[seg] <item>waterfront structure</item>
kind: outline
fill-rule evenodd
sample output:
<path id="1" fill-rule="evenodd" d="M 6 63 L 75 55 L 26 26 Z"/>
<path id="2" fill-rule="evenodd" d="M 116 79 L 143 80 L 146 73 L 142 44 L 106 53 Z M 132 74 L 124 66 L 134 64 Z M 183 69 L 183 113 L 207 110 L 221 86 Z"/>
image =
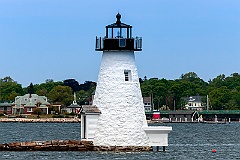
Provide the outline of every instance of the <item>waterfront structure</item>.
<path id="1" fill-rule="evenodd" d="M 91 105 L 82 105 L 81 112 L 81 139 L 89 141 L 93 141 L 94 138 L 99 116 L 101 113 L 98 107 Z"/>
<path id="2" fill-rule="evenodd" d="M 78 114 L 80 111 L 81 106 L 77 104 L 76 98 L 76 94 L 74 91 L 74 99 L 72 104 L 66 107 L 66 112 L 69 113 L 73 113 Z"/>
<path id="3" fill-rule="evenodd" d="M 175 111 L 170 111 L 168 112 L 170 121 L 174 121 L 185 122 L 191 122 L 197 120 L 199 115 L 196 113 L 194 112 L 196 111 L 184 110 L 177 110 Z"/>
<path id="4" fill-rule="evenodd" d="M 202 102 L 202 98 L 204 97 L 200 96 L 191 96 L 189 97 L 185 97 L 184 99 L 187 103 L 185 106 L 186 109 L 190 110 L 201 111 L 204 107 Z"/>
<path id="5" fill-rule="evenodd" d="M 76 103 L 74 103 L 66 107 L 66 112 L 69 113 L 73 113 L 78 114 L 80 110 L 81 106 Z"/>
<path id="6" fill-rule="evenodd" d="M 170 127 L 148 127 L 146 119 L 143 100 L 140 87 L 139 79 L 135 62 L 135 58 L 134 51 L 142 51 L 142 38 L 140 37 L 132 38 L 132 26 L 121 22 L 121 14 L 116 14 L 117 22 L 106 26 L 106 35 L 103 37 L 96 37 L 96 51 L 103 51 L 102 60 L 98 77 L 97 85 L 93 102 L 94 110 L 92 109 L 81 112 L 81 130 L 82 132 L 81 139 L 92 140 L 95 146 L 168 146 L 168 141 L 167 137 L 172 128 Z M 87 116 L 87 114 L 90 114 L 94 117 Z M 89 119 L 92 123 L 87 123 Z M 86 137 L 84 134 L 88 135 L 90 137 Z"/>
<path id="7" fill-rule="evenodd" d="M 11 101 L 0 101 L 0 113 L 5 114 L 11 114 L 12 112 L 12 108 L 13 102 Z"/>
<path id="8" fill-rule="evenodd" d="M 47 97 L 43 96 L 39 96 L 36 94 L 26 94 L 23 96 L 19 96 L 15 97 L 15 100 L 14 104 L 12 108 L 12 114 L 16 115 L 17 114 L 32 114 L 35 108 L 39 108 L 41 109 L 43 114 L 48 114 L 48 108 L 50 105 L 51 104 L 47 101 Z"/>
<path id="9" fill-rule="evenodd" d="M 143 97 L 143 100 L 145 112 L 152 112 L 152 105 L 151 100 L 152 102 L 151 97 Z"/>
<path id="10" fill-rule="evenodd" d="M 239 121 L 240 123 L 240 110 L 203 110 L 199 112 L 198 111 L 199 115 L 202 115 L 203 120 L 212 121 L 214 121 L 215 117 L 216 116 L 217 116 L 217 120 L 219 121 L 223 121 L 227 119 L 227 121 L 230 117 L 231 121 Z"/>

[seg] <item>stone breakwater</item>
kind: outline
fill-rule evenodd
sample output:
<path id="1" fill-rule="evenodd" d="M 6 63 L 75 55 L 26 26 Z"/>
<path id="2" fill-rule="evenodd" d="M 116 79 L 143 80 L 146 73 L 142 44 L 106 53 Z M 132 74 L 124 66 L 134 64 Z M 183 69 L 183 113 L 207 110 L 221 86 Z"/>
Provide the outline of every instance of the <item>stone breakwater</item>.
<path id="1" fill-rule="evenodd" d="M 0 118 L 0 123 L 3 122 L 15 122 L 30 123 L 51 123 L 49 122 L 56 123 L 65 123 L 63 122 L 70 123 L 76 123 L 80 122 L 80 119 L 78 118 L 42 118 L 36 119 L 20 118 Z"/>
<path id="2" fill-rule="evenodd" d="M 86 151 L 93 150 L 93 143 L 90 141 L 86 141 L 68 140 L 53 140 L 51 141 L 40 141 L 22 142 L 17 142 L 5 144 L 0 144 L 0 151 Z"/>
<path id="3" fill-rule="evenodd" d="M 125 152 L 133 152 L 148 151 L 152 151 L 152 147 L 146 146 L 94 146 L 92 141 L 88 141 L 70 140 L 54 140 L 50 141 L 41 141 L 21 142 L 16 142 L 12 143 L 0 144 L 0 151 L 106 151 Z"/>

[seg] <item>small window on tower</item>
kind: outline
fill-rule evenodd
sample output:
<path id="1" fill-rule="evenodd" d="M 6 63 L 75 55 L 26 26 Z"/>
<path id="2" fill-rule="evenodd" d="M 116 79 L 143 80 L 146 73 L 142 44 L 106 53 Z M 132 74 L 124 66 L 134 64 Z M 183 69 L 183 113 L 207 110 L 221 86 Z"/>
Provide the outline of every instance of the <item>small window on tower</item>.
<path id="1" fill-rule="evenodd" d="M 131 81 L 131 71 L 129 70 L 124 70 L 125 81 Z"/>

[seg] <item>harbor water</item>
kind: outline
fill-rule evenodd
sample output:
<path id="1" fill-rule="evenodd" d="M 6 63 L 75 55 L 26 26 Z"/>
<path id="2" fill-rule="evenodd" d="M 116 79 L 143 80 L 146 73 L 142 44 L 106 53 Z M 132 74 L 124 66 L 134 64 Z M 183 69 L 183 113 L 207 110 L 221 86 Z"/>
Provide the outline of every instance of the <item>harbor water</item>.
<path id="1" fill-rule="evenodd" d="M 240 159 L 240 122 L 232 122 L 234 123 L 220 124 L 187 123 L 152 124 L 155 125 L 161 125 L 172 126 L 173 130 L 169 135 L 169 145 L 166 149 L 166 152 L 122 152 L 118 153 L 112 152 L 76 152 L 42 151 L 12 152 L 8 151 L 0 151 L 0 159 L 5 160 L 9 159 L 14 160 L 50 160 L 54 159 L 65 160 L 90 159 L 96 160 L 103 159 L 151 159 L 151 160 L 160 159 L 166 160 L 169 159 L 185 160 L 198 159 L 204 160 L 215 159 Z M 80 123 L 0 123 L 0 143 L 21 142 L 29 141 L 60 140 L 80 140 Z M 216 153 L 212 153 L 212 150 L 216 150 Z"/>

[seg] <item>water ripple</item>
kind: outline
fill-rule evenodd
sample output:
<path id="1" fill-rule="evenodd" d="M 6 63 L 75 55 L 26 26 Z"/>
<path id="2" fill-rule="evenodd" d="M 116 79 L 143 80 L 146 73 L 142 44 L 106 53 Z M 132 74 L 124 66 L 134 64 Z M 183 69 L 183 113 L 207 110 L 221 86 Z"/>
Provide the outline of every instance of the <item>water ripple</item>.
<path id="1" fill-rule="evenodd" d="M 104 159 L 114 160 L 112 159 L 121 160 L 149 159 L 153 160 L 158 159 L 189 160 L 202 159 L 200 160 L 216 159 L 221 160 L 240 159 L 240 142 L 239 144 L 240 135 L 237 133 L 240 128 L 240 123 L 235 123 L 218 125 L 206 124 L 186 124 L 188 123 L 177 124 L 171 123 L 173 124 L 160 124 L 163 125 L 172 126 L 173 130 L 169 135 L 169 145 L 166 149 L 166 152 L 89 152 L 48 152 L 44 151 L 24 152 L 0 152 L 0 160 L 29 160 L 27 159 L 35 160 L 50 160 L 54 159 L 63 160 L 75 160 L 80 159 L 87 160 L 89 159 L 94 160 Z M 76 123 L 0 123 L 0 143 L 6 143 L 18 141 L 44 140 L 69 139 L 80 139 L 80 124 Z M 212 149 L 216 149 L 217 153 L 211 153 Z"/>

